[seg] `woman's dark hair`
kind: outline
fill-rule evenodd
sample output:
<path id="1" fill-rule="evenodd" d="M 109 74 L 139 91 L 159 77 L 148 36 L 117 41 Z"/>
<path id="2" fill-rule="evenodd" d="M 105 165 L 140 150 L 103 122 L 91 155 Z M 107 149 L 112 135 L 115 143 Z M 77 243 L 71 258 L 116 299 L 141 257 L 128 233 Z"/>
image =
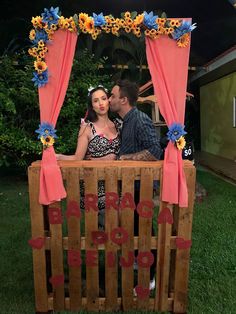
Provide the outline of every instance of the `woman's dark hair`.
<path id="1" fill-rule="evenodd" d="M 127 97 L 128 100 L 131 106 L 135 106 L 136 102 L 137 102 L 139 89 L 137 84 L 126 79 L 123 80 L 119 79 L 121 80 L 117 80 L 116 85 L 120 86 L 119 87 L 120 93 L 120 97 Z"/>
<path id="2" fill-rule="evenodd" d="M 93 93 L 99 90 L 101 90 L 109 97 L 107 89 L 104 89 L 106 88 L 102 86 L 98 86 L 91 90 L 88 95 L 88 105 L 85 120 L 86 122 L 90 121 L 91 122 L 96 122 L 98 119 L 96 112 L 93 110 L 92 101 L 92 97 Z"/>

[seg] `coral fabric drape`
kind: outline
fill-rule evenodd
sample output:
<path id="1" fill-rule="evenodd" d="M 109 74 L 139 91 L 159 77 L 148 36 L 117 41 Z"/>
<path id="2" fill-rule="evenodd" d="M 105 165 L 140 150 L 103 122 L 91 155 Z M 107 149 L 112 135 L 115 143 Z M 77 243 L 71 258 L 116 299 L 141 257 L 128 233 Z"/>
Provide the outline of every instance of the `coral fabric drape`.
<path id="1" fill-rule="evenodd" d="M 65 96 L 70 76 L 73 60 L 77 38 L 77 35 L 68 31 L 63 30 L 59 30 L 54 34 L 52 42 L 47 43 L 48 48 L 48 52 L 46 56 L 46 63 L 48 67 L 49 77 L 48 83 L 44 86 L 39 88 L 40 118 L 41 123 L 46 122 L 51 123 L 55 127 Z M 54 148 L 52 146 L 43 151 L 41 165 L 40 180 L 39 203 L 46 205 L 66 197 L 66 192 L 63 185 L 61 172 L 56 159 Z"/>
<path id="2" fill-rule="evenodd" d="M 188 66 L 190 46 L 183 48 L 178 47 L 175 40 L 172 39 L 167 36 L 162 36 L 154 41 L 146 36 L 146 52 L 148 64 L 154 88 L 155 93 L 160 111 L 168 126 L 175 122 L 178 123 L 184 124 L 185 105 L 187 84 Z M 178 150 L 170 140 L 165 152 L 163 171 L 162 200 L 174 204 L 178 204 L 182 207 L 188 207 L 188 197 L 185 174 L 184 175 L 182 156 L 182 151 Z M 186 20 L 191 21 L 191 19 L 187 19 Z"/>

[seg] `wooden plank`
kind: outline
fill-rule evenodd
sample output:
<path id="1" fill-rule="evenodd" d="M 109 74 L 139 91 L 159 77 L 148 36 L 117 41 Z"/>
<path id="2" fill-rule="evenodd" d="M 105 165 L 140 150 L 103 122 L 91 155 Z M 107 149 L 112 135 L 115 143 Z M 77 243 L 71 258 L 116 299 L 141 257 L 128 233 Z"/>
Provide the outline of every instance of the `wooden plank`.
<path id="1" fill-rule="evenodd" d="M 155 310 L 164 311 L 168 311 L 168 299 L 169 281 L 170 259 L 170 243 L 171 237 L 172 225 L 167 223 L 158 224 L 158 235 L 157 262 L 156 283 L 157 281 L 156 289 L 155 306 Z M 172 214 L 172 205 L 170 205 L 165 202 L 160 201 L 159 214 L 164 208 L 168 207 Z M 161 172 L 160 188 L 162 189 L 162 174 Z M 161 190 L 160 191 L 160 200 L 161 198 Z"/>
<path id="2" fill-rule="evenodd" d="M 173 221 L 172 230 L 171 243 L 170 248 L 172 249 L 170 253 L 170 265 L 169 284 L 169 292 L 170 294 L 174 294 L 174 290 L 175 274 L 175 268 L 176 252 L 175 247 L 176 249 L 176 242 L 174 239 L 176 239 L 178 225 L 179 213 L 179 206 L 177 205 L 173 205 Z M 174 242 L 172 241 L 174 240 Z"/>
<path id="3" fill-rule="evenodd" d="M 176 248 L 176 236 L 171 236 L 170 241 L 170 248 L 171 250 L 175 250 Z M 154 237 L 154 235 L 151 239 L 151 249 L 155 249 L 157 248 L 157 244 L 158 242 L 157 237 Z M 68 250 L 68 237 L 63 237 L 63 248 L 64 250 Z M 85 237 L 81 237 L 80 239 L 81 243 L 81 250 L 85 250 L 86 245 L 85 244 Z M 46 242 L 45 246 L 46 250 L 50 250 L 50 238 L 48 237 L 46 237 Z M 135 250 L 138 249 L 138 240 L 139 240 L 137 236 L 134 236 L 134 247 L 133 247 Z M 105 250 L 105 245 L 103 244 L 98 244 L 97 246 L 98 250 Z M 121 249 L 121 246 L 119 245 L 116 246 L 120 249 Z"/>
<path id="4" fill-rule="evenodd" d="M 69 284 L 70 306 L 70 311 L 76 311 L 80 310 L 82 305 L 81 296 L 82 283 L 81 280 L 81 266 L 69 266 Z M 72 168 L 67 170 L 66 182 L 67 194 L 67 210 L 74 209 L 76 205 L 80 211 L 80 198 L 79 175 L 79 168 Z M 71 215 L 67 217 L 68 235 L 68 250 L 72 250 L 77 252 L 81 252 L 81 246 L 80 223 L 80 217 L 75 215 Z"/>
<path id="5" fill-rule="evenodd" d="M 105 311 L 106 309 L 106 298 L 99 298 L 99 311 Z M 172 311 L 173 307 L 173 298 L 168 298 L 168 310 L 169 312 Z M 48 301 L 49 306 L 49 310 L 53 310 L 53 297 L 49 296 Z M 149 310 L 152 311 L 153 311 L 154 305 L 154 298 L 150 298 L 149 301 Z M 70 309 L 70 301 L 68 297 L 66 297 L 65 300 L 65 309 L 68 310 Z M 87 298 L 82 298 L 82 306 L 83 310 L 86 310 L 87 308 Z M 117 308 L 121 310 L 122 310 L 122 298 L 118 298 L 117 301 Z M 134 304 L 135 308 L 137 303 L 137 298 L 134 298 L 133 300 Z"/>
<path id="6" fill-rule="evenodd" d="M 131 310 L 134 308 L 133 290 L 134 286 L 134 280 L 133 265 L 130 267 L 122 267 L 122 306 L 124 311 Z M 126 259 L 130 251 L 134 252 L 134 213 L 133 209 L 126 208 L 128 209 L 121 210 L 121 227 L 125 228 L 129 235 L 128 241 L 122 244 L 122 256 Z M 134 199 L 134 178 L 135 176 L 133 167 L 132 168 L 122 169 L 122 197 L 126 193 L 130 193 Z"/>
<path id="7" fill-rule="evenodd" d="M 99 273 L 98 268 L 99 270 L 98 253 L 97 246 L 92 242 L 91 232 L 98 230 L 98 213 L 91 209 L 88 211 L 85 210 L 85 237 L 86 251 L 93 251 L 97 256 L 97 266 L 90 266 L 86 265 L 86 281 L 87 303 L 87 311 L 98 311 L 99 305 L 98 307 L 99 287 Z M 93 194 L 97 195 L 98 191 L 97 184 L 97 168 L 85 168 L 84 171 L 85 194 Z"/>
<path id="8" fill-rule="evenodd" d="M 52 278 L 58 276 L 63 276 L 64 274 L 63 261 L 63 256 L 62 235 L 62 224 L 51 224 L 49 219 L 50 226 L 51 240 L 51 262 Z M 54 286 L 53 285 L 54 303 L 54 309 L 55 311 L 59 311 L 64 310 L 64 302 L 65 298 L 64 293 L 64 282 L 58 285 Z M 61 209 L 61 204 L 60 202 L 56 202 L 54 203 L 49 205 L 48 210 L 55 208 Z"/>
<path id="9" fill-rule="evenodd" d="M 152 217 L 146 218 L 139 216 L 139 248 L 138 253 L 145 252 L 151 252 L 151 248 L 152 226 Z M 140 201 L 152 201 L 153 195 L 153 175 L 152 168 L 141 169 L 140 192 Z M 149 289 L 150 279 L 150 268 L 138 267 L 138 285 L 146 289 Z M 147 310 L 149 309 L 149 297 L 144 298 L 138 298 L 137 303 L 138 309 Z"/>
<path id="10" fill-rule="evenodd" d="M 29 187 L 30 214 L 31 218 L 31 230 L 32 238 L 44 237 L 44 225 L 43 206 L 39 204 L 39 185 L 40 169 L 29 167 L 28 173 Z M 34 280 L 35 302 L 36 311 L 41 312 L 48 312 L 48 301 L 46 273 L 46 268 L 45 247 L 39 249 L 33 249 L 33 264 Z"/>
<path id="11" fill-rule="evenodd" d="M 117 311 L 118 285 L 118 271 L 117 256 L 117 252 L 118 246 L 111 241 L 109 236 L 105 246 L 105 252 L 111 252 L 115 258 L 115 262 L 113 266 L 108 266 L 108 257 L 106 253 L 105 257 L 105 284 L 106 306 L 106 311 Z M 118 193 L 117 168 L 109 168 L 111 167 L 105 169 L 105 189 L 106 193 L 109 192 L 113 192 Z M 113 207 L 111 209 L 106 208 L 105 215 L 105 230 L 108 235 L 110 235 L 111 231 L 118 226 L 118 210 Z"/>
<path id="12" fill-rule="evenodd" d="M 187 300 L 188 280 L 189 268 L 190 252 L 190 248 L 186 249 L 178 249 L 177 247 L 176 252 L 175 279 L 174 288 L 174 307 L 173 311 L 176 313 L 183 313 L 187 311 Z M 177 236 L 186 240 L 191 240 L 192 224 L 193 210 L 195 191 L 196 171 L 194 167 L 186 169 L 185 168 L 185 172 L 188 190 L 188 208 L 179 208 L 179 215 L 177 232 Z"/>

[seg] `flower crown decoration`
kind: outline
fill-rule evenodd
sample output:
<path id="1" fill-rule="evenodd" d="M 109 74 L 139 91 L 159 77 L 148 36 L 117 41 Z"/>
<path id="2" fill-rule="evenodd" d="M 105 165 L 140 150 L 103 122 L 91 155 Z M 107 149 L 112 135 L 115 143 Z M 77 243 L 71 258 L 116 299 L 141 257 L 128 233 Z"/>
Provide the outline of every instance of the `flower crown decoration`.
<path id="1" fill-rule="evenodd" d="M 33 17 L 31 21 L 34 27 L 30 32 L 29 37 L 32 43 L 32 47 L 28 51 L 31 56 L 35 58 L 34 64 L 33 81 L 35 86 L 41 87 L 47 84 L 49 75 L 45 58 L 48 48 L 47 43 L 53 39 L 53 34 L 59 29 L 66 30 L 77 33 L 77 34 L 84 33 L 91 35 L 92 39 L 96 40 L 101 33 L 111 33 L 114 35 L 119 36 L 122 32 L 133 33 L 136 37 L 147 36 L 153 39 L 155 39 L 165 34 L 177 42 L 178 47 L 188 47 L 190 40 L 190 32 L 196 28 L 196 23 L 191 25 L 191 22 L 180 19 L 171 19 L 153 14 L 153 12 L 148 13 L 145 11 L 139 15 L 137 12 L 129 12 L 121 13 L 121 18 L 116 18 L 111 15 L 95 14 L 95 13 L 91 16 L 85 13 L 76 14 L 72 17 L 66 18 L 60 14 L 58 7 L 54 8 L 52 7 L 49 9 L 44 8 L 44 12 L 39 16 Z"/>
<path id="2" fill-rule="evenodd" d="M 104 85 L 98 84 L 100 85 L 96 86 L 95 87 L 90 85 L 88 89 L 88 93 L 87 96 L 90 96 L 93 91 L 93 90 L 101 88 L 102 89 L 107 93 L 108 93 L 108 89 L 103 86 Z"/>
<path id="3" fill-rule="evenodd" d="M 39 134 L 38 137 L 38 139 L 40 139 L 43 145 L 44 150 L 45 149 L 53 145 L 55 141 L 54 139 L 57 138 L 56 131 L 56 130 L 53 125 L 47 122 L 42 122 L 39 126 L 39 130 L 38 128 L 35 132 Z"/>
<path id="4" fill-rule="evenodd" d="M 174 143 L 179 150 L 181 150 L 185 147 L 186 143 L 184 136 L 184 135 L 188 133 L 184 130 L 185 126 L 180 124 L 181 123 L 174 123 L 169 126 L 169 131 L 167 132 L 167 136 L 168 140 L 169 140 Z"/>

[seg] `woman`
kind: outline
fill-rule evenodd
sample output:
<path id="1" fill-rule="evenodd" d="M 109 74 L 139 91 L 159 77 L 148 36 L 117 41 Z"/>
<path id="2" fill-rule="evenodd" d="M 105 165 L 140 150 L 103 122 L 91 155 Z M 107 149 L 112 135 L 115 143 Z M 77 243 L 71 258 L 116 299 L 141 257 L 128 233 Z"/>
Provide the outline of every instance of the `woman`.
<path id="1" fill-rule="evenodd" d="M 85 118 L 81 120 L 81 125 L 78 137 L 77 148 L 75 154 L 69 156 L 67 155 L 57 154 L 57 160 L 115 160 L 119 152 L 120 142 L 119 130 L 121 126 L 118 120 L 111 121 L 108 116 L 109 106 L 108 94 L 106 89 L 101 85 L 89 88 L 88 98 L 88 109 Z M 99 224 L 103 229 L 104 225 L 105 194 L 104 181 L 98 181 L 98 192 Z M 84 182 L 81 180 L 81 208 L 84 208 Z"/>
<path id="2" fill-rule="evenodd" d="M 75 154 L 71 156 L 59 154 L 56 155 L 58 160 L 81 160 L 85 159 L 90 160 L 96 159 L 109 160 L 115 160 L 119 152 L 120 144 L 120 140 L 119 131 L 120 125 L 117 120 L 111 121 L 108 116 L 109 106 L 108 94 L 106 89 L 101 85 L 89 88 L 88 99 L 88 109 L 85 118 L 81 120 L 81 125 L 78 137 L 77 148 Z"/>

